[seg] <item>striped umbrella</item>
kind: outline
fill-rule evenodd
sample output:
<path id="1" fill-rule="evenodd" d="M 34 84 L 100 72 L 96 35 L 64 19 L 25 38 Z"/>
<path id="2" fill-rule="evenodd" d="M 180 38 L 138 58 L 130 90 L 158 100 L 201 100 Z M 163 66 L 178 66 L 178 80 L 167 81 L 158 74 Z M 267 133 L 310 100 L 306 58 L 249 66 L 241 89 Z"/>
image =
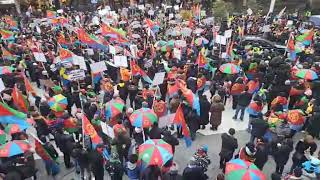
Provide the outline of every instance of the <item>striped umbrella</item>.
<path id="1" fill-rule="evenodd" d="M 5 74 L 11 74 L 13 72 L 14 68 L 9 66 L 0 66 L 0 75 Z"/>
<path id="2" fill-rule="evenodd" d="M 266 178 L 264 174 L 257 168 L 255 164 L 250 162 L 239 159 L 234 159 L 226 163 L 225 179 L 228 180 L 266 180 Z"/>
<path id="3" fill-rule="evenodd" d="M 27 129 L 28 127 L 28 126 L 17 124 L 9 124 L 5 127 L 4 131 L 8 134 L 11 135 L 16 133 L 21 132 Z"/>
<path id="4" fill-rule="evenodd" d="M 130 118 L 129 118 L 132 125 L 136 127 L 145 128 L 146 128 L 150 127 L 153 123 L 157 122 L 157 116 L 154 111 L 148 108 L 142 108 L 140 109 L 135 111 L 131 114 Z"/>
<path id="5" fill-rule="evenodd" d="M 13 140 L 15 141 L 11 141 L 1 146 L 0 147 L 0 157 L 10 157 L 21 154 L 25 153 L 26 151 L 30 150 L 31 147 L 30 144 L 25 141 L 21 140 Z"/>
<path id="6" fill-rule="evenodd" d="M 296 74 L 295 73 L 296 77 L 301 78 L 307 80 L 313 80 L 318 79 L 318 75 L 313 70 L 307 69 L 300 69 L 302 70 L 298 70 Z"/>
<path id="7" fill-rule="evenodd" d="M 122 113 L 123 109 L 125 105 L 123 101 L 120 99 L 116 99 L 112 100 L 107 103 L 106 102 L 105 109 L 105 114 L 106 118 L 112 118 L 117 116 Z"/>
<path id="8" fill-rule="evenodd" d="M 160 167 L 164 165 L 166 163 L 173 158 L 172 148 L 170 144 L 167 143 L 161 139 L 149 139 L 141 145 L 139 147 L 139 159 L 140 159 L 145 163 L 148 165 L 156 165 Z"/>
<path id="9" fill-rule="evenodd" d="M 50 99 L 48 102 L 49 105 L 51 110 L 55 111 L 56 112 L 61 112 L 65 110 L 68 104 L 67 98 L 64 96 L 60 94 L 58 95 L 56 95 L 51 98 Z"/>
<path id="10" fill-rule="evenodd" d="M 226 63 L 226 64 L 221 65 L 219 69 L 222 73 L 229 74 L 236 74 L 240 72 L 240 67 L 234 64 L 230 63 Z"/>

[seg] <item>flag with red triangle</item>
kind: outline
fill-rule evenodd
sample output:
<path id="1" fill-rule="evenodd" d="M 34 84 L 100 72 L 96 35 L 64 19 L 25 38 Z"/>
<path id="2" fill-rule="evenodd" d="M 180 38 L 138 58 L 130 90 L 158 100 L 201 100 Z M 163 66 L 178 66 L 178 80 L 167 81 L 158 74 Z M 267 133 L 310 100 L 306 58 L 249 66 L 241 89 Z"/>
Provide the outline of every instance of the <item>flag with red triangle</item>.
<path id="1" fill-rule="evenodd" d="M 28 111 L 28 106 L 29 108 L 28 102 L 26 98 L 22 93 L 17 87 L 17 85 L 15 85 L 12 92 L 12 96 L 13 102 L 17 108 L 23 112 L 27 113 Z"/>
<path id="2" fill-rule="evenodd" d="M 185 142 L 187 147 L 190 147 L 192 144 L 192 142 L 189 128 L 188 127 L 184 116 L 183 111 L 181 104 L 180 104 L 178 108 L 174 117 L 174 118 L 173 122 L 178 126 L 182 128 L 182 133 L 184 137 Z"/>

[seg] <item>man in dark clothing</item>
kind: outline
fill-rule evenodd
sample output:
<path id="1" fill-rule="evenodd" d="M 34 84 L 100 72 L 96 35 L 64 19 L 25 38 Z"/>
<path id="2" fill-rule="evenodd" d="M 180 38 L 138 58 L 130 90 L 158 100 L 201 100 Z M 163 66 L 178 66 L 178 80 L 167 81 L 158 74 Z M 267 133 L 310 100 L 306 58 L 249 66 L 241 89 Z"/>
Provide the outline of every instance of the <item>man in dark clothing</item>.
<path id="1" fill-rule="evenodd" d="M 156 121 L 152 126 L 151 131 L 150 129 L 149 135 L 150 139 L 161 139 L 161 136 L 162 130 L 158 127 L 158 123 Z"/>
<path id="2" fill-rule="evenodd" d="M 89 157 L 91 169 L 94 175 L 95 179 L 96 180 L 103 180 L 104 176 L 104 161 L 102 153 L 103 151 L 104 146 L 102 145 L 97 145 L 96 149 L 93 151 L 89 153 Z"/>
<path id="3" fill-rule="evenodd" d="M 74 142 L 73 136 L 72 135 L 64 134 L 61 129 L 60 129 L 55 132 L 54 137 L 57 146 L 64 155 L 64 159 L 65 167 L 68 168 L 72 168 L 73 166 L 74 165 L 70 162 L 70 158 L 71 154 L 73 148 L 71 147 Z"/>
<path id="4" fill-rule="evenodd" d="M 200 121 L 201 129 L 205 129 L 205 124 L 206 126 L 209 122 L 209 114 L 210 106 L 211 106 L 206 96 L 205 95 L 201 95 L 199 96 L 200 110 Z"/>
<path id="5" fill-rule="evenodd" d="M 246 86 L 246 90 L 239 95 L 238 99 L 238 103 L 237 105 L 235 114 L 233 118 L 235 121 L 238 117 L 239 110 L 240 112 L 241 110 L 240 120 L 243 121 L 245 110 L 246 108 L 250 103 L 252 96 L 253 95 L 248 92 L 248 88 Z"/>
<path id="6" fill-rule="evenodd" d="M 251 134 L 250 142 L 253 143 L 254 143 L 255 138 L 262 138 L 264 135 L 269 126 L 267 122 L 263 119 L 262 114 L 261 114 L 256 118 L 252 119 L 251 123 L 250 123 L 252 127 Z"/>
<path id="7" fill-rule="evenodd" d="M 223 169 L 224 172 L 225 168 L 226 162 L 227 162 L 232 159 L 234 151 L 238 148 L 238 145 L 237 140 L 238 139 L 234 138 L 235 130 L 236 129 L 230 128 L 228 132 L 229 133 L 224 133 L 221 135 L 222 141 L 222 146 L 220 154 L 219 152 L 220 158 L 220 169 Z"/>
<path id="8" fill-rule="evenodd" d="M 208 177 L 205 173 L 202 167 L 197 165 L 197 163 L 195 161 L 191 160 L 187 167 L 184 169 L 183 174 L 183 178 L 181 179 L 186 180 L 204 180 L 208 179 Z"/>
<path id="9" fill-rule="evenodd" d="M 177 138 L 172 135 L 170 131 L 164 131 L 163 134 L 164 137 L 162 139 L 166 142 L 171 145 L 173 154 L 174 154 L 175 150 L 175 146 L 179 145 L 179 142 Z"/>
<path id="10" fill-rule="evenodd" d="M 268 160 L 268 146 L 264 141 L 263 139 L 258 139 L 257 141 L 256 148 L 257 150 L 255 154 L 255 160 L 254 164 L 262 171 L 265 164 Z"/>

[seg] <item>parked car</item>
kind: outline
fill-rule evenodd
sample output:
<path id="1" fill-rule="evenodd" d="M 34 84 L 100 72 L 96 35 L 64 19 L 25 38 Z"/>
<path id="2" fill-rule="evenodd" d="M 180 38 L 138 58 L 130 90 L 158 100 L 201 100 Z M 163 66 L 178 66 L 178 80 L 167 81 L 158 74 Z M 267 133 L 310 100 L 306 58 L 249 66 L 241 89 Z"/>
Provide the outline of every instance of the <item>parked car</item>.
<path id="1" fill-rule="evenodd" d="M 264 37 L 256 36 L 244 36 L 241 41 L 241 44 L 242 46 L 251 45 L 255 47 L 259 47 L 263 49 L 267 49 L 270 50 L 272 49 L 278 51 L 280 53 L 284 53 L 286 49 L 286 46 L 282 45 L 279 45 L 273 42 L 263 38 Z"/>

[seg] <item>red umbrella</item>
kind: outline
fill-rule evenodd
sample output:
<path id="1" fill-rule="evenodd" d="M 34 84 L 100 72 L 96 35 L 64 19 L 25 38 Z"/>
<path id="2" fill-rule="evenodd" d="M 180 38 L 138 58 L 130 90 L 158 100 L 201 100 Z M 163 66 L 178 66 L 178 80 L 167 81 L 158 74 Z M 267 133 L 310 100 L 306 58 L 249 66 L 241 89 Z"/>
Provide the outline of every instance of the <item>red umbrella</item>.
<path id="1" fill-rule="evenodd" d="M 298 109 L 293 109 L 295 110 L 289 110 L 287 115 L 287 119 L 290 124 L 297 125 L 301 125 L 305 122 L 305 118 L 303 113 L 302 110 Z"/>

